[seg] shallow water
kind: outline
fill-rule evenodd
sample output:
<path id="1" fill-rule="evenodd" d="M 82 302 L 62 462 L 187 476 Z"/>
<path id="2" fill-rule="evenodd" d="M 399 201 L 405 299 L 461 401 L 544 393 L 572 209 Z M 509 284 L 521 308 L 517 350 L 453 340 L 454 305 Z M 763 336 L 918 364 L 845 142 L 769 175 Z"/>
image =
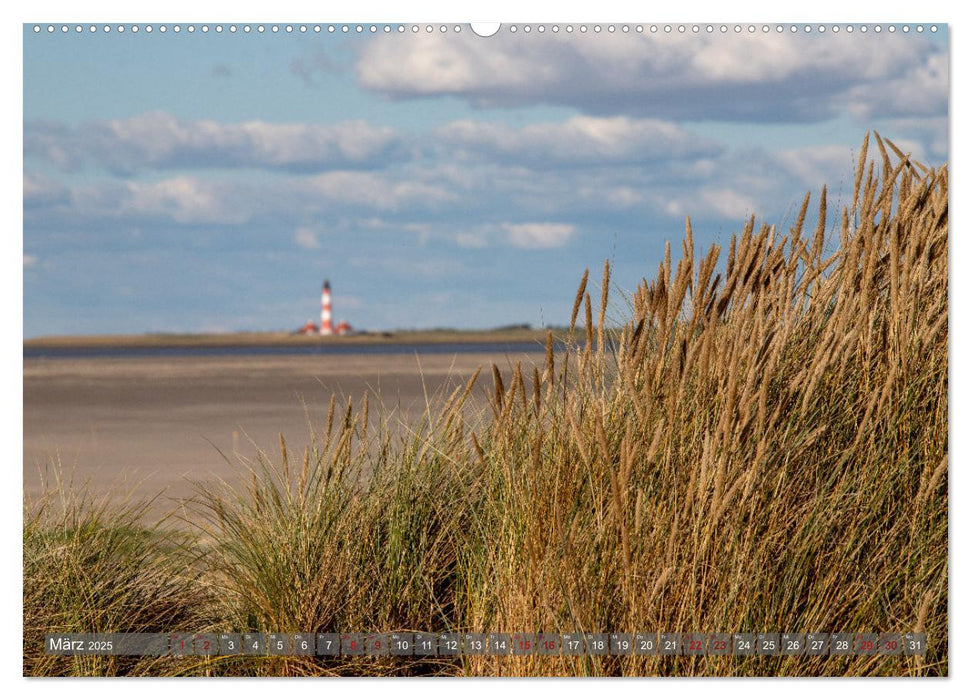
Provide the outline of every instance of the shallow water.
<path id="1" fill-rule="evenodd" d="M 460 343 L 317 344 L 297 345 L 194 346 L 75 346 L 53 347 L 24 347 L 23 352 L 24 359 L 58 358 L 63 359 L 99 358 L 149 358 L 256 356 L 354 355 L 407 355 L 488 353 L 497 355 L 540 352 L 544 350 L 544 346 L 536 342 L 494 343 Z M 564 348 L 559 342 L 554 349 L 558 352 Z"/>

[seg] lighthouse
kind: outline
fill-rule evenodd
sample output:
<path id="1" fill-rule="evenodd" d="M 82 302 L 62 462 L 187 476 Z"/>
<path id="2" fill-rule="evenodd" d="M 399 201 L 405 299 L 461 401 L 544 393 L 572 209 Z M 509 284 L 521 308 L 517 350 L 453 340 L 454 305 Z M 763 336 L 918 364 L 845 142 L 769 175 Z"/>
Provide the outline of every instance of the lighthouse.
<path id="1" fill-rule="evenodd" d="M 321 300 L 321 310 L 320 335 L 324 335 L 328 336 L 333 335 L 331 301 L 331 297 L 329 281 L 325 280 L 323 284 Z"/>

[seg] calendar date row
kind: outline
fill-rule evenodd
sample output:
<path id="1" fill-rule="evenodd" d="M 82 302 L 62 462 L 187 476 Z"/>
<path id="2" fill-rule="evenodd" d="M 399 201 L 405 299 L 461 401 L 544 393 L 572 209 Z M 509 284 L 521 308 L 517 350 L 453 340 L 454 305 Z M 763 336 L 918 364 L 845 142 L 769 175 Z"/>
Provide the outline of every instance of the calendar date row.
<path id="1" fill-rule="evenodd" d="M 209 633 L 74 634 L 46 635 L 45 653 L 59 655 L 205 656 L 367 656 L 450 657 L 483 655 L 542 656 L 829 656 L 855 655 L 924 656 L 927 649 L 926 635 L 919 633 L 513 633 L 461 633 L 396 632 L 388 633 Z"/>

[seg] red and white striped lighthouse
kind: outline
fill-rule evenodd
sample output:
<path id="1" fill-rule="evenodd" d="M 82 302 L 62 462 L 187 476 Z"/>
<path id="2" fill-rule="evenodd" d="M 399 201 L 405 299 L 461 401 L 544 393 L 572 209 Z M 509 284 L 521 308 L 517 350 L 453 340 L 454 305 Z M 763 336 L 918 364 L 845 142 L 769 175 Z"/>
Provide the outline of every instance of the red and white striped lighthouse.
<path id="1" fill-rule="evenodd" d="M 321 312 L 320 335 L 333 335 L 331 302 L 331 298 L 329 280 L 324 280 L 321 301 Z"/>

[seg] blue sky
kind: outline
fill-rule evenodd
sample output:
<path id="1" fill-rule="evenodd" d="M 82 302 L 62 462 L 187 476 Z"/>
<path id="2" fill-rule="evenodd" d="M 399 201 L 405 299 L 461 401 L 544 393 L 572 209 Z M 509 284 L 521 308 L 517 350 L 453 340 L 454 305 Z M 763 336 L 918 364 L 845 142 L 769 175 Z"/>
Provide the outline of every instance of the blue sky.
<path id="1" fill-rule="evenodd" d="M 827 183 L 835 204 L 847 196 L 857 149 L 866 130 L 875 128 L 918 158 L 935 165 L 947 160 L 948 52 L 946 32 L 780 33 L 699 34 L 507 32 L 485 39 L 470 33 L 354 33 L 229 33 L 219 33 L 35 33 L 24 27 L 24 335 L 290 329 L 317 315 L 319 284 L 325 276 L 334 284 L 335 316 L 362 328 L 489 327 L 512 323 L 565 324 L 582 270 L 612 258 L 616 287 L 628 290 L 655 271 L 667 241 L 679 242 L 686 214 L 691 215 L 698 243 L 724 242 L 748 216 L 785 225 L 805 193 Z"/>

